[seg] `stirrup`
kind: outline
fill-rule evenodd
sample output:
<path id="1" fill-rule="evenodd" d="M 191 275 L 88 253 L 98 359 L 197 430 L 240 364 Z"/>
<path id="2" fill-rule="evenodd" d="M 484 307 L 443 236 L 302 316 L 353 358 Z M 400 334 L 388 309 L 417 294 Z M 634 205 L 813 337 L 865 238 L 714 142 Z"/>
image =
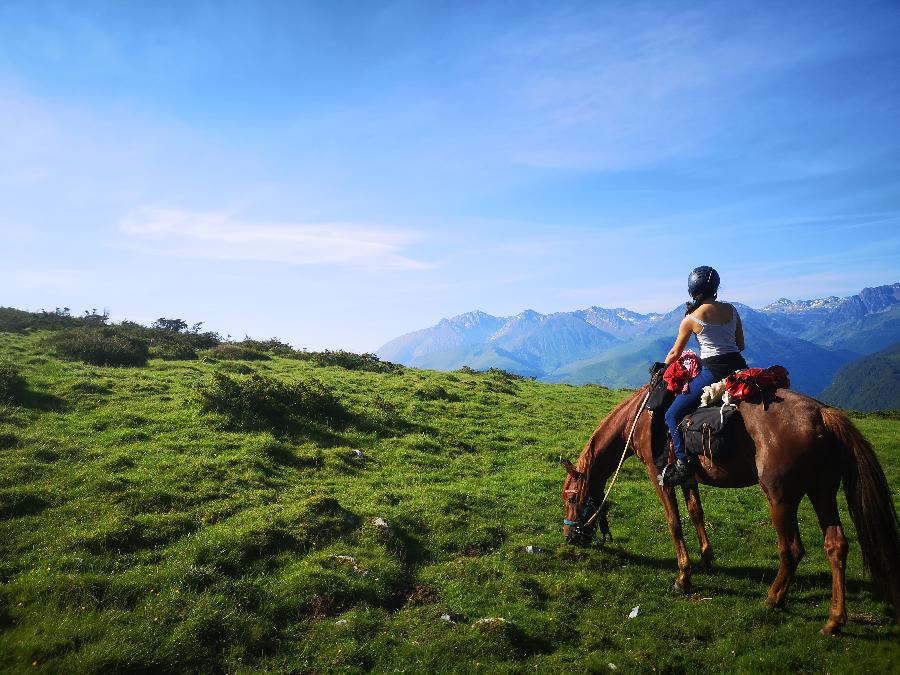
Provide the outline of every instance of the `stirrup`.
<path id="1" fill-rule="evenodd" d="M 683 473 L 679 471 L 677 463 L 673 464 L 668 464 L 663 471 L 658 477 L 659 485 L 665 487 L 673 487 L 677 485 L 682 485 L 687 484 L 694 479 L 694 471 L 688 462 L 682 462 Z M 673 480 L 671 476 L 673 473 L 682 475 L 676 475 Z"/>

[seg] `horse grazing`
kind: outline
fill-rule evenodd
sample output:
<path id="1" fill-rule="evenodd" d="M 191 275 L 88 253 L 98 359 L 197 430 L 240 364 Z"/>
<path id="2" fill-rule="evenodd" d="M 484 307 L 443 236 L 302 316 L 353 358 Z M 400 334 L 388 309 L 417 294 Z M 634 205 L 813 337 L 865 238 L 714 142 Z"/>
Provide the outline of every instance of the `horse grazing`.
<path id="1" fill-rule="evenodd" d="M 824 546 L 832 573 L 832 603 L 822 634 L 838 634 L 846 620 L 845 597 L 845 565 L 848 547 L 839 515 L 836 496 L 841 480 L 858 537 L 865 565 L 870 571 L 875 584 L 892 604 L 900 619 L 900 527 L 885 475 L 870 444 L 843 413 L 803 394 L 779 390 L 764 403 L 743 402 L 728 435 L 728 447 L 716 456 L 714 462 L 702 456 L 693 461 L 697 481 L 715 487 L 746 487 L 758 482 L 766 496 L 776 531 L 780 565 L 765 602 L 768 607 L 782 607 L 797 567 L 805 552 L 798 529 L 797 512 L 802 497 L 809 496 L 824 536 Z M 665 442 L 662 416 L 639 411 L 645 399 L 646 385 L 617 407 L 599 424 L 582 451 L 576 466 L 564 460 L 568 475 L 563 488 L 566 516 L 563 532 L 568 543 L 584 545 L 590 542 L 597 522 L 592 513 L 602 502 L 605 484 L 625 454 L 636 454 L 645 465 L 649 477 L 664 508 L 679 567 L 675 588 L 685 592 L 690 589 L 691 569 L 685 545 L 674 488 L 658 486 L 650 441 Z M 697 482 L 682 486 L 685 501 L 700 542 L 701 562 L 709 566 L 714 556 L 706 532 Z M 625 445 L 637 416 L 631 442 Z"/>

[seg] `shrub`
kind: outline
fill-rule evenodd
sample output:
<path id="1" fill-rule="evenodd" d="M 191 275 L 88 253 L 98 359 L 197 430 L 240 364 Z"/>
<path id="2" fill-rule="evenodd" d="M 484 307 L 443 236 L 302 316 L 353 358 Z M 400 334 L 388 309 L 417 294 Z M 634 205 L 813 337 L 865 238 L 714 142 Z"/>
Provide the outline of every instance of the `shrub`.
<path id="1" fill-rule="evenodd" d="M 85 311 L 82 316 L 72 316 L 68 307 L 56 308 L 51 313 L 44 310 L 37 312 L 30 312 L 7 307 L 0 307 L 0 331 L 11 332 L 22 332 L 33 329 L 40 330 L 55 330 L 83 326 L 104 326 L 108 320 L 108 313 L 98 314 L 96 309 Z"/>
<path id="2" fill-rule="evenodd" d="M 322 422 L 331 425 L 341 420 L 346 413 L 337 400 L 318 379 L 312 378 L 294 383 L 286 383 L 264 375 L 232 376 L 216 371 L 208 384 L 200 386 L 198 390 L 201 412 L 223 415 L 230 426 L 241 429 L 270 429 L 283 430 L 308 421 Z"/>
<path id="3" fill-rule="evenodd" d="M 229 360 L 247 360 L 251 361 L 260 360 L 268 360 L 270 357 L 264 353 L 237 343 L 222 343 L 210 350 L 210 354 L 213 358 Z"/>
<path id="4" fill-rule="evenodd" d="M 208 332 L 200 333 L 201 322 L 188 328 L 187 322 L 180 319 L 159 318 L 149 327 L 130 321 L 123 321 L 115 327 L 120 334 L 149 342 L 151 357 L 169 360 L 192 360 L 198 358 L 197 350 L 214 348 L 221 343 L 221 339 L 216 333 Z"/>
<path id="5" fill-rule="evenodd" d="M 496 367 L 490 367 L 485 373 L 490 376 L 503 380 L 511 381 L 527 379 L 525 377 Z"/>
<path id="6" fill-rule="evenodd" d="M 23 400 L 27 390 L 27 384 L 18 367 L 12 364 L 0 364 L 0 403 L 19 403 Z"/>
<path id="7" fill-rule="evenodd" d="M 84 328 L 63 329 L 51 336 L 50 342 L 61 357 L 72 360 L 78 360 L 95 365 L 124 366 L 145 366 L 149 355 L 149 346 L 146 340 L 132 336 L 115 327 Z"/>
<path id="8" fill-rule="evenodd" d="M 317 366 L 335 366 L 350 370 L 355 370 L 371 372 L 397 372 L 403 369 L 402 365 L 380 360 L 375 354 L 359 354 L 342 350 L 334 351 L 327 350 L 322 352 L 295 352 L 295 358 L 312 362 Z"/>
<path id="9" fill-rule="evenodd" d="M 290 357 L 294 357 L 297 353 L 291 345 L 274 338 L 264 341 L 254 340 L 250 338 L 245 338 L 244 340 L 235 344 L 260 352 L 268 352 L 276 356 Z"/>
<path id="10" fill-rule="evenodd" d="M 151 346 L 149 355 L 153 358 L 157 358 L 165 360 L 193 360 L 198 358 L 196 350 L 188 344 L 174 342 Z"/>

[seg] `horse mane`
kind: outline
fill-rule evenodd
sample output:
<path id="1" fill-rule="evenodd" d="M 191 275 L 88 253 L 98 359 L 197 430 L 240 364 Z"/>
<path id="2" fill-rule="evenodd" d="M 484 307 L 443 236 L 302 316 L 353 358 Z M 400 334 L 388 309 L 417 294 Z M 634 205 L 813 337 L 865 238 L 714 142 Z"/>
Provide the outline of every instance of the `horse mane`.
<path id="1" fill-rule="evenodd" d="M 644 393 L 648 385 L 644 385 L 631 396 L 620 403 L 609 413 L 603 419 L 589 438 L 579 458 L 576 466 L 577 470 L 585 474 L 589 474 L 597 455 L 611 443 L 617 434 L 622 434 L 624 443 L 624 432 L 626 411 L 629 407 L 633 408 L 635 400 Z"/>

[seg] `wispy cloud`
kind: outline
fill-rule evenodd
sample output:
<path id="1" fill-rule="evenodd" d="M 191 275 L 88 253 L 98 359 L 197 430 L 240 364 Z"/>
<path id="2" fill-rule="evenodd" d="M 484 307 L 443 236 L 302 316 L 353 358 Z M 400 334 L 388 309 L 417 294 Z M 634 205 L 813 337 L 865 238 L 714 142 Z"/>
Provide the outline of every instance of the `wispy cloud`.
<path id="1" fill-rule="evenodd" d="M 120 230 L 126 237 L 124 245 L 133 249 L 159 254 L 222 260 L 276 262 L 298 265 L 343 265 L 375 268 L 418 269 L 428 268 L 427 264 L 404 255 L 402 249 L 413 237 L 407 232 L 354 224 L 334 223 L 308 224 L 302 223 L 269 224 L 244 222 L 226 213 L 200 212 L 169 208 L 141 207 L 127 215 L 120 223 Z"/>
<path id="2" fill-rule="evenodd" d="M 694 7 L 655 5 L 617 9 L 599 5 L 588 13 L 559 11 L 538 30 L 527 22 L 495 44 L 497 68 L 506 86 L 496 108 L 516 113 L 505 116 L 517 122 L 500 130 L 512 143 L 509 149 L 512 161 L 527 166 L 554 169 L 624 169 L 652 165 L 678 158 L 718 154 L 736 122 L 753 133 L 760 110 L 759 103 L 748 109 L 745 101 L 793 70 L 834 58 L 836 54 L 860 48 L 834 33 L 842 23 L 826 13 L 815 21 L 791 21 L 792 31 L 780 30 L 792 11 L 771 14 L 708 4 Z M 771 128 L 762 137 L 771 156 L 784 132 L 790 137 L 794 130 L 788 126 L 774 138 Z M 733 23 L 736 11 L 745 14 L 739 24 Z"/>

